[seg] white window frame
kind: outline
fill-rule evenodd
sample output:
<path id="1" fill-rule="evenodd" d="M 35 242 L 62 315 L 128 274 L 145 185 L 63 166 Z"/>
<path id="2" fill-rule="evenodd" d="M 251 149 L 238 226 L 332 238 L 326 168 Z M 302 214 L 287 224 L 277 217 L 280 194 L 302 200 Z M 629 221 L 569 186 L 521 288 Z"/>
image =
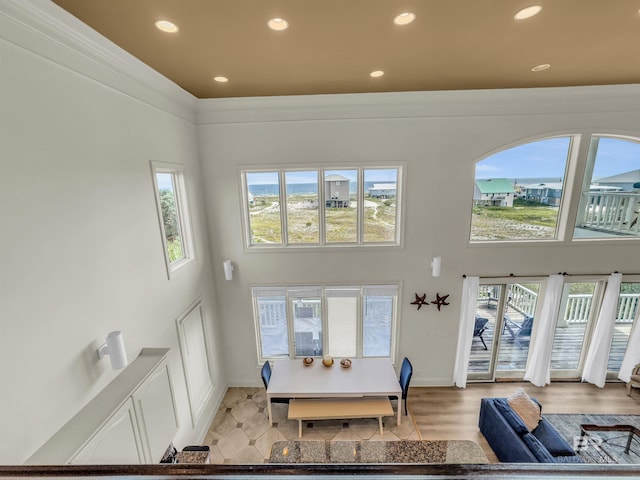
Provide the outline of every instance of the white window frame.
<path id="1" fill-rule="evenodd" d="M 257 357 L 260 365 L 265 361 L 286 358 L 295 359 L 295 344 L 293 299 L 300 297 L 302 291 L 314 292 L 319 291 L 322 307 L 322 344 L 324 353 L 330 352 L 327 301 L 327 291 L 335 291 L 343 288 L 351 292 L 357 289 L 359 291 L 358 296 L 356 326 L 357 330 L 356 341 L 356 358 L 363 358 L 364 330 L 364 297 L 367 292 L 387 290 L 391 293 L 395 293 L 392 308 L 390 350 L 389 358 L 395 364 L 399 323 L 399 316 L 401 289 L 401 285 L 397 284 L 357 285 L 322 286 L 302 285 L 274 286 L 251 286 L 251 292 L 254 316 L 254 329 L 256 337 Z M 274 356 L 263 356 L 258 299 L 262 297 L 272 296 L 274 292 L 283 293 L 285 298 L 288 336 L 288 355 Z M 263 291 L 266 295 L 259 295 Z"/>
<path id="2" fill-rule="evenodd" d="M 575 171 L 578 154 L 582 140 L 580 134 L 572 133 L 567 133 L 524 140 L 513 144 L 506 145 L 484 156 L 473 163 L 474 173 L 474 186 L 471 193 L 471 204 L 467 240 L 469 245 L 484 245 L 512 243 L 551 243 L 564 241 L 566 234 L 572 191 L 577 176 Z M 478 164 L 500 153 L 520 146 L 559 138 L 567 138 L 569 142 L 564 169 L 564 181 L 553 238 L 539 239 L 515 238 L 504 239 L 472 240 L 473 207 L 475 206 L 474 194 L 476 182 L 475 174 Z"/>
<path id="3" fill-rule="evenodd" d="M 619 236 L 613 235 L 602 237 L 595 235 L 591 237 L 583 237 L 576 236 L 576 226 L 579 222 L 578 217 L 583 205 L 583 191 L 593 182 L 592 173 L 596 162 L 591 146 L 594 140 L 604 138 L 625 140 L 631 142 L 640 143 L 640 137 L 613 132 L 604 132 L 597 130 L 566 132 L 539 137 L 535 137 L 504 145 L 475 160 L 473 165 L 474 171 L 478 164 L 494 155 L 518 146 L 556 138 L 568 137 L 570 141 L 565 169 L 562 198 L 558 207 L 558 215 L 555 233 L 553 238 L 541 239 L 507 239 L 475 240 L 471 239 L 472 227 L 473 208 L 470 209 L 466 244 L 473 246 L 515 244 L 563 244 L 593 243 L 614 245 L 624 243 L 640 243 L 640 236 Z M 471 191 L 470 204 L 474 204 L 472 187 Z"/>
<path id="4" fill-rule="evenodd" d="M 302 166 L 279 166 L 270 168 L 260 167 L 256 168 L 248 167 L 240 169 L 240 179 L 241 203 L 243 215 L 243 225 L 245 241 L 245 250 L 281 249 L 338 248 L 353 248 L 380 247 L 389 248 L 402 246 L 403 230 L 402 216 L 403 208 L 404 172 L 405 164 L 388 164 L 380 165 L 372 164 L 364 166 L 351 166 L 347 165 L 314 167 Z M 382 242 L 368 242 L 364 240 L 364 202 L 366 193 L 364 186 L 364 172 L 371 170 L 384 170 L 391 169 L 397 170 L 396 189 L 395 236 L 394 241 Z M 326 238 L 325 191 L 325 171 L 353 170 L 357 172 L 357 181 L 358 185 L 356 221 L 357 237 L 355 242 L 327 242 Z M 286 177 L 285 172 L 295 172 L 302 171 L 308 172 L 316 171 L 318 175 L 318 209 L 319 241 L 315 243 L 289 243 L 288 236 L 286 190 Z M 252 243 L 250 218 L 249 191 L 247 180 L 247 174 L 273 172 L 278 174 L 280 215 L 281 242 L 272 244 Z"/>
<path id="5" fill-rule="evenodd" d="M 154 188 L 154 193 L 159 223 L 163 251 L 168 279 L 171 279 L 173 274 L 186 265 L 195 259 L 195 250 L 193 244 L 193 237 L 185 181 L 185 170 L 184 165 L 164 162 L 151 161 L 150 163 Z M 160 193 L 157 177 L 157 173 L 171 174 L 173 178 L 173 183 L 175 194 L 176 207 L 182 247 L 184 253 L 184 257 L 174 262 L 170 261 L 166 239 L 164 222 L 162 212 Z"/>

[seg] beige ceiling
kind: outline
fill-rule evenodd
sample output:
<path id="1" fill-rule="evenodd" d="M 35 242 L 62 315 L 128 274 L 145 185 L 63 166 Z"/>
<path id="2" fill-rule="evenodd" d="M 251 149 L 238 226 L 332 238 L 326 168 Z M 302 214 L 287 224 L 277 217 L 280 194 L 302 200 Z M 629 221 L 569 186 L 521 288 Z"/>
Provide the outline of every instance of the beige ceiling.
<path id="1" fill-rule="evenodd" d="M 535 87 L 640 83 L 640 0 L 189 0 L 53 0 L 59 5 L 136 57 L 199 98 L 372 92 Z M 513 17 L 518 10 L 533 4 L 543 5 L 543 12 L 530 19 L 516 22 Z M 169 19 L 179 26 L 179 33 L 167 34 L 153 27 L 156 19 Z M 412 11 L 418 16 L 412 24 L 402 27 L 393 24 L 392 18 L 403 11 Z M 265 25 L 271 17 L 285 18 L 291 26 L 286 31 L 274 32 Z M 547 71 L 532 72 L 531 67 L 547 63 L 552 66 Z M 212 79 L 217 75 L 229 77 L 229 83 L 219 84 Z M 383 69 L 386 75 L 371 79 L 369 72 Z"/>

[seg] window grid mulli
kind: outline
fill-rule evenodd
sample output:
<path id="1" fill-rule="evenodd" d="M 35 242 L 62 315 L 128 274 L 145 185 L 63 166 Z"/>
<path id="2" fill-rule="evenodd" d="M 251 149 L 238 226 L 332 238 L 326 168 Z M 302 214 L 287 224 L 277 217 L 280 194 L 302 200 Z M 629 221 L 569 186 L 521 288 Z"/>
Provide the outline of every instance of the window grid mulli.
<path id="1" fill-rule="evenodd" d="M 252 287 L 256 337 L 260 362 L 266 359 L 318 356 L 328 353 L 335 356 L 352 356 L 356 357 L 371 356 L 394 357 L 397 323 L 397 301 L 399 286 L 395 285 L 353 287 Z M 347 325 L 343 318 L 350 318 L 352 325 Z M 337 315 L 330 318 L 333 307 Z"/>
<path id="2" fill-rule="evenodd" d="M 355 167 L 313 169 L 303 168 L 244 170 L 241 175 L 242 182 L 245 241 L 248 248 L 273 248 L 361 246 L 396 246 L 400 244 L 401 220 L 401 196 L 402 170 L 401 166 L 387 167 Z M 352 194 L 335 190 L 327 191 L 328 176 L 347 172 L 356 178 L 355 202 L 349 201 L 346 206 L 342 197 Z M 292 209 L 293 200 L 289 187 L 294 184 L 288 178 L 296 174 L 305 174 L 309 185 L 313 185 L 314 191 L 308 193 L 308 200 L 298 201 L 296 207 Z M 354 202 L 355 221 L 351 226 L 354 230 L 353 238 L 342 238 L 344 217 L 351 207 Z M 309 218 L 305 226 L 301 226 L 299 220 L 294 221 L 292 210 L 307 212 Z M 380 185 L 388 187 L 386 191 L 377 188 L 376 175 L 388 175 L 391 180 Z M 314 240 L 300 240 L 294 238 L 305 229 L 311 229 Z M 345 189 L 344 182 L 334 180 L 335 187 Z M 290 231 L 293 225 L 299 230 L 295 232 Z M 271 215 L 270 221 L 264 221 L 267 215 Z M 367 175 L 375 179 L 367 181 Z M 372 184 L 369 190 L 365 182 Z M 264 184 L 267 180 L 275 183 Z M 372 191 L 367 198 L 367 190 Z M 261 191 L 252 193 L 252 189 Z M 272 212 L 277 209 L 277 216 Z"/>

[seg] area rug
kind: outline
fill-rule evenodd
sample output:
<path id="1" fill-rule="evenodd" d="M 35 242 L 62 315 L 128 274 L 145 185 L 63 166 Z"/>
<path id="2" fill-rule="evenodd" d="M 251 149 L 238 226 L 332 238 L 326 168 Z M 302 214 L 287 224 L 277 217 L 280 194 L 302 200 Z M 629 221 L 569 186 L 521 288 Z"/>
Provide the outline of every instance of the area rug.
<path id="1" fill-rule="evenodd" d="M 631 447 L 632 451 L 625 453 L 625 448 L 629 434 L 625 432 L 592 432 L 589 440 L 581 439 L 581 424 L 612 425 L 630 425 L 640 428 L 640 415 L 583 414 L 542 414 L 546 419 L 553 425 L 563 438 L 569 442 L 586 463 L 602 463 L 635 464 L 640 463 L 640 438 L 634 435 Z"/>
<path id="2" fill-rule="evenodd" d="M 475 443 L 467 440 L 415 441 L 406 440 L 396 441 L 335 441 L 331 442 L 315 441 L 301 441 L 294 440 L 275 442 L 272 447 L 269 463 L 414 463 L 437 464 L 453 463 L 460 464 L 476 464 L 489 463 L 481 447 Z"/>

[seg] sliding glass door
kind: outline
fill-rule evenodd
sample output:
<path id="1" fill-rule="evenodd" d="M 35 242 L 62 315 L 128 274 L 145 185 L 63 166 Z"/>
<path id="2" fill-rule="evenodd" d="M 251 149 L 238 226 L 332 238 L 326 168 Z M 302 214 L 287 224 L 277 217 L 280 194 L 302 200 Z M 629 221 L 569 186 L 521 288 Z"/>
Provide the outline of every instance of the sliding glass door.
<path id="1" fill-rule="evenodd" d="M 599 299 L 604 286 L 603 282 L 566 282 L 563 288 L 563 293 L 555 329 L 550 366 L 552 379 L 580 378 L 581 374 L 583 361 L 589 344 L 590 334 L 597 315 L 596 306 L 600 304 Z"/>
<path id="2" fill-rule="evenodd" d="M 631 282 L 621 284 L 620 294 L 616 319 L 614 327 L 607 369 L 609 378 L 616 379 L 624 357 L 633 325 L 638 321 L 640 297 L 640 283 Z"/>
<path id="3" fill-rule="evenodd" d="M 478 299 L 476 305 L 476 314 L 473 339 L 471 348 L 468 380 L 493 380 L 497 378 L 522 379 L 526 365 L 531 337 L 535 320 L 535 312 L 540 289 L 540 280 L 523 281 L 518 283 L 489 283 L 480 285 Z"/>
<path id="4" fill-rule="evenodd" d="M 522 379 L 526 368 L 532 334 L 536 335 L 536 341 L 544 341 L 544 337 L 552 335 L 552 349 L 550 367 L 552 380 L 581 379 L 583 365 L 595 325 L 607 282 L 605 277 L 594 277 L 571 282 L 568 276 L 562 290 L 562 297 L 555 321 L 549 332 L 535 331 L 537 309 L 544 279 L 538 278 L 522 279 L 518 282 L 481 280 L 475 314 L 475 322 L 468 369 L 468 380 Z M 616 379 L 626 350 L 632 328 L 640 313 L 640 278 L 630 277 L 635 281 L 625 283 L 621 286 L 607 369 L 609 378 Z"/>

